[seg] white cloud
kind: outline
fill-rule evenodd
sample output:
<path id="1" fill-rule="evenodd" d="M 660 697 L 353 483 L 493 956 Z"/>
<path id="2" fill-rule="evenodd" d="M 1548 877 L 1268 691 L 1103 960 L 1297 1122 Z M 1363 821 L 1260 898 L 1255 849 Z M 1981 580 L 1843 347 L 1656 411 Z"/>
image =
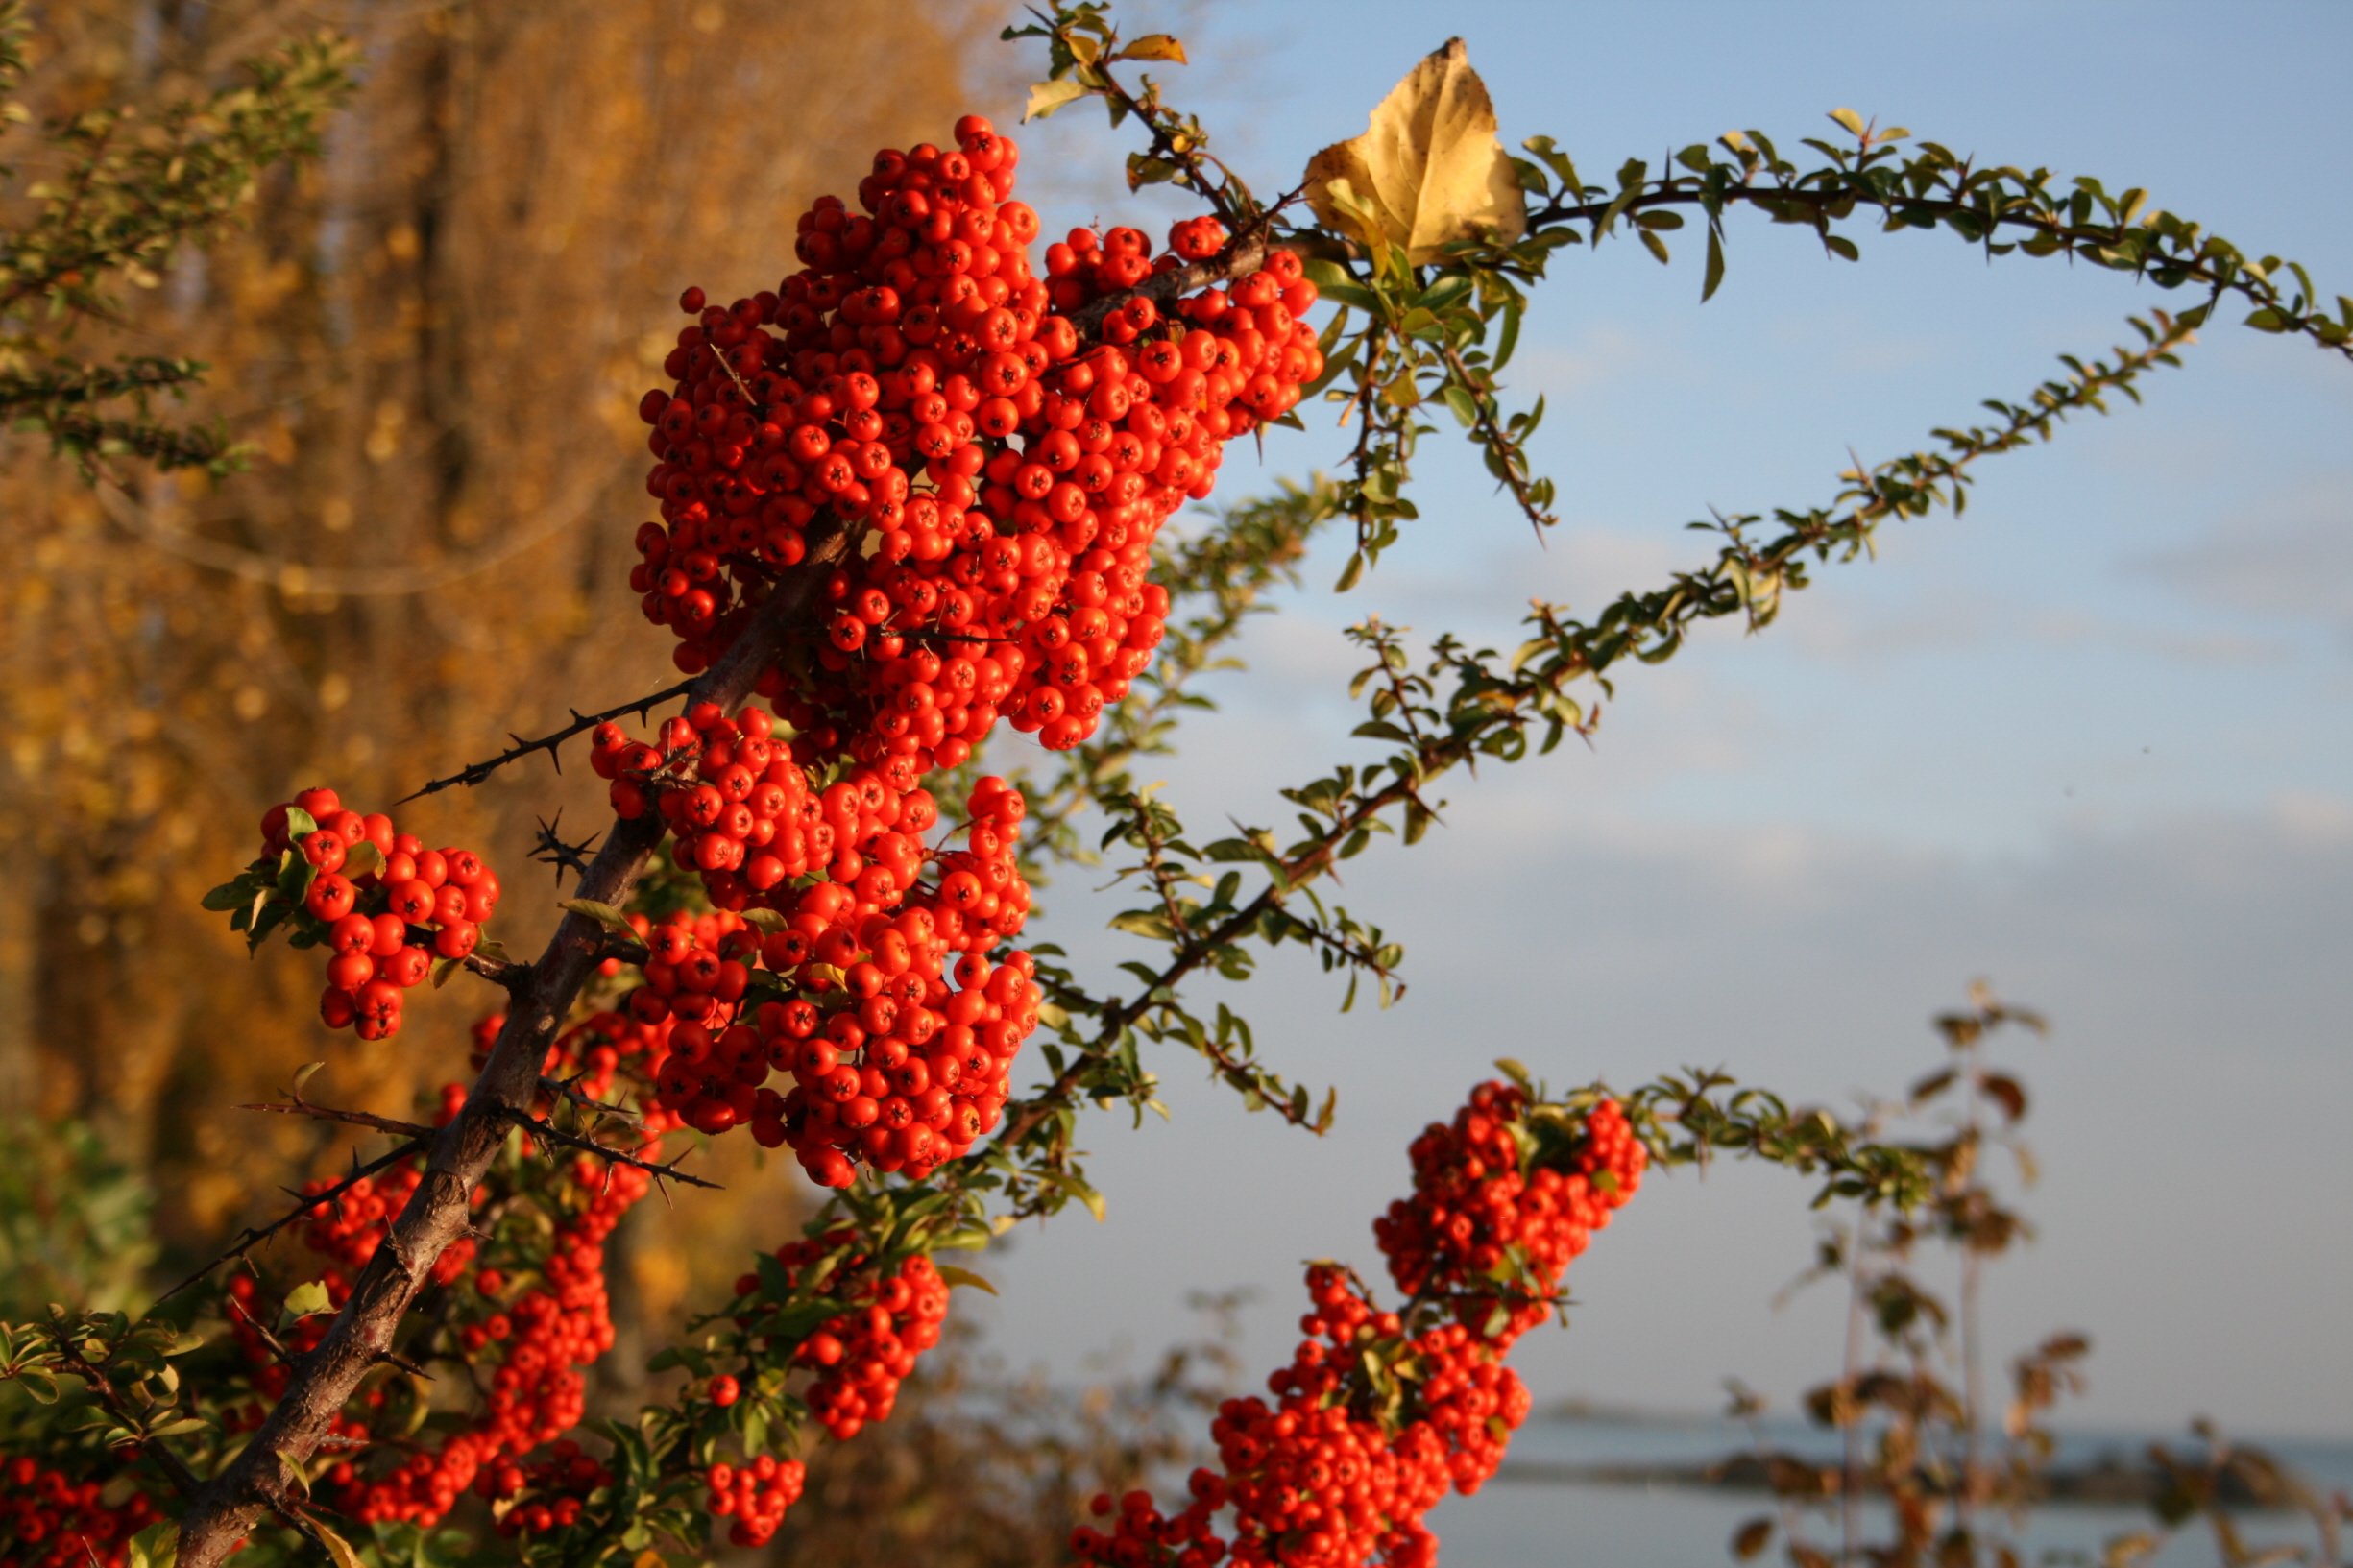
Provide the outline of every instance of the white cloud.
<path id="1" fill-rule="evenodd" d="M 1973 862 L 1798 830 L 1588 824 L 1534 843 L 1487 798 L 1442 840 L 1407 856 L 1385 848 L 1352 867 L 1344 901 L 1406 943 L 1411 995 L 1392 1012 L 1336 1016 L 1337 987 L 1295 954 L 1231 999 L 1254 1020 L 1263 1055 L 1304 1082 L 1340 1084 L 1341 1125 L 1321 1142 L 1239 1111 L 1180 1049 L 1153 1053 L 1177 1119 L 1132 1137 L 1104 1120 L 1083 1125 L 1117 1224 L 1058 1224 L 1003 1272 L 1002 1344 L 1017 1360 L 1066 1361 L 1120 1323 L 1146 1344 L 1190 1332 L 1181 1306 L 1187 1286 L 1249 1282 L 1263 1291 L 1249 1353 L 1264 1363 L 1287 1347 L 1301 1256 L 1372 1259 L 1366 1224 L 1404 1180 L 1403 1142 L 1504 1053 L 1562 1080 L 1636 1081 L 1689 1062 L 1719 1063 L 1805 1101 L 1845 1105 L 1854 1090 L 1896 1091 L 1941 1054 L 1925 1022 L 1979 974 L 2054 1019 L 2054 1037 L 1999 1042 L 2035 1098 L 2030 1134 L 2048 1177 L 2025 1201 L 2045 1240 L 1996 1272 L 1990 1302 L 2005 1333 L 2084 1327 L 2098 1345 L 2085 1422 L 2169 1424 L 2202 1409 L 2241 1430 L 2324 1429 L 2353 1404 L 2338 1326 L 2353 1305 L 2353 1255 L 2317 1243 L 2353 1198 L 2337 1122 L 2353 1084 L 2341 1021 L 2352 1011 L 2353 797 L 2285 796 L 2263 812 L 2188 816 L 2133 833 L 2065 835 L 2042 855 Z M 1580 1266 L 1575 1333 L 1534 1335 L 1521 1351 L 1536 1388 L 1707 1409 L 1721 1375 L 1739 1373 L 1782 1396 L 1834 1362 L 1836 1324 L 1775 1321 L 1766 1299 L 1803 1262 L 1810 1187 L 1792 1177 L 1730 1169 L 1701 1186 L 1683 1176 L 1648 1192 Z M 2213 1350 L 2210 1326 L 2237 1324 L 2227 1357 Z M 1265 1202 L 1267 1171 L 1286 1171 L 1283 1201 Z"/>
<path id="2" fill-rule="evenodd" d="M 2301 486 L 2261 509 L 2237 511 L 2204 537 L 2181 547 L 2146 555 L 2130 564 L 2132 573 L 2165 584 L 2189 599 L 2268 620 L 2316 622 L 2353 643 L 2353 471 Z"/>

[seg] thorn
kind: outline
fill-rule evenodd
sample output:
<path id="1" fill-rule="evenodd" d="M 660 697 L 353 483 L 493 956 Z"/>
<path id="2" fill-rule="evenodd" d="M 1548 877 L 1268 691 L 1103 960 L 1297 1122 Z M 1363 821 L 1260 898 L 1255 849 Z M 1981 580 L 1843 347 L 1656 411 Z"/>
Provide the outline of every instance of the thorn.
<path id="1" fill-rule="evenodd" d="M 376 1360 L 395 1366 L 412 1375 L 427 1381 L 433 1381 L 430 1373 L 425 1370 L 423 1366 L 387 1348 L 376 1351 Z"/>

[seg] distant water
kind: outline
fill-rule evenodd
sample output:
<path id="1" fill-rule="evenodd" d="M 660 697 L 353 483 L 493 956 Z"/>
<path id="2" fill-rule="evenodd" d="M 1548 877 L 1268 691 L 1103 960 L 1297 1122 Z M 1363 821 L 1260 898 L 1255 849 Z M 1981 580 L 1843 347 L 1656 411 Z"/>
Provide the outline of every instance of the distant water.
<path id="1" fill-rule="evenodd" d="M 1473 1498 L 1450 1498 L 1428 1521 L 1442 1541 L 1441 1568 L 1716 1568 L 1732 1563 L 1727 1542 L 1744 1521 L 1773 1508 L 1765 1492 L 1511 1481 L 1498 1477 Z M 1750 1448 L 1747 1429 L 1724 1422 L 1628 1423 L 1532 1419 L 1513 1439 L 1510 1463 L 1546 1467 L 1610 1464 L 1696 1464 Z M 2030 1516 L 2023 1535 L 2023 1561 L 2098 1561 L 2099 1546 L 2114 1535 L 2153 1527 L 2146 1508 L 2095 1505 L 2045 1505 Z M 2322 1492 L 2353 1488 L 2353 1440 L 2251 1439 Z M 2186 1452 L 2193 1444 L 2187 1435 L 2070 1434 L 2061 1438 L 2057 1462 L 2070 1467 L 2093 1463 L 2105 1455 L 2135 1460 L 2153 1439 Z M 2317 1545 L 2310 1521 L 2290 1513 L 2250 1513 L 2237 1516 L 2250 1542 Z M 2151 1568 L 2194 1568 L 2219 1560 L 2211 1535 L 2195 1523 L 2151 1562 Z M 1799 1422 L 1776 1423 L 1765 1427 L 1766 1443 L 1789 1452 L 1829 1457 L 1835 1451 L 1821 1433 Z M 1884 1512 L 1867 1505 L 1865 1539 L 1884 1533 Z M 1835 1544 L 1834 1523 L 1824 1522 L 1812 1533 L 1817 1544 Z M 1759 1562 L 1784 1562 L 1778 1538 Z"/>

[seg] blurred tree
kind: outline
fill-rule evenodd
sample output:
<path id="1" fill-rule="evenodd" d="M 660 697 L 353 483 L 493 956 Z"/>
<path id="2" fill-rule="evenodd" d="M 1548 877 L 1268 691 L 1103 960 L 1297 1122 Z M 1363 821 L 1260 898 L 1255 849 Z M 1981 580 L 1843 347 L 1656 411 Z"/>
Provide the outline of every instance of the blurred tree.
<path id="1" fill-rule="evenodd" d="M 195 904 L 215 866 L 190 863 L 199 821 L 244 820 L 315 776 L 350 780 L 353 798 L 385 805 L 457 757 L 439 737 L 536 724 L 547 690 L 618 700 L 650 686 L 643 647 L 593 635 L 634 618 L 619 598 L 643 499 L 634 407 L 669 343 L 643 328 L 684 275 L 748 291 L 768 285 L 810 195 L 855 180 L 870 151 L 953 115 L 969 19 L 941 8 L 842 10 L 792 0 L 542 0 L 521 5 L 84 0 L 31 9 L 18 121 L 85 119 L 80 141 L 17 128 L 1 146 L 0 230 L 22 244 L 43 222 L 42 183 L 166 133 L 172 110 L 255 81 L 246 62 L 325 26 L 355 46 L 361 84 L 307 162 L 285 163 L 303 129 L 279 122 L 246 151 L 262 168 L 239 228 L 195 223 L 75 287 L 112 304 L 80 320 L 72 348 L 89 363 L 195 361 L 170 386 L 186 399 L 156 439 L 71 448 L 86 471 L 54 461 L 55 420 L 0 446 L 0 539 L 17 567 L 0 596 L 0 1107 L 95 1116 L 115 1149 L 154 1167 L 167 1237 L 216 1226 L 243 1193 L 244 1173 L 315 1156 L 316 1128 L 154 1112 L 197 1082 L 210 1104 L 262 1097 L 308 1054 L 308 977 L 278 953 L 218 986 L 219 936 Z M 490 787 L 439 799 L 419 820 L 522 866 L 545 793 Z M 349 1066 L 391 1093 L 459 1071 L 454 1026 L 449 1059 L 377 1049 Z M 0 288 L 0 333 L 44 331 L 45 295 Z M 647 1260 L 658 1296 L 688 1287 L 675 1256 Z M 283 1142 L 266 1161 L 221 1158 L 255 1135 Z"/>

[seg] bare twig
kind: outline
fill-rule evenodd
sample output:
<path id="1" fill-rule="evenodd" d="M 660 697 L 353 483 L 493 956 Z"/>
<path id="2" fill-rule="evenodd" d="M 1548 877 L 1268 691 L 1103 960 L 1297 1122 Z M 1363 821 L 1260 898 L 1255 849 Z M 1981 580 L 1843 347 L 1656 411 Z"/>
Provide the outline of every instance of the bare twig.
<path id="1" fill-rule="evenodd" d="M 585 715 L 572 709 L 570 723 L 544 736 L 528 740 L 511 735 L 512 747 L 492 759 L 471 764 L 449 777 L 436 779 L 395 804 L 401 804 L 455 786 L 472 786 L 484 781 L 495 771 L 533 753 L 545 750 L 560 771 L 560 743 L 617 717 L 631 713 L 643 720 L 655 705 L 689 693 L 696 684 L 690 679 L 597 713 Z"/>
<path id="2" fill-rule="evenodd" d="M 611 1163 L 643 1170 L 660 1179 L 672 1179 L 688 1185 L 716 1191 L 723 1190 L 721 1184 L 684 1172 L 678 1169 L 678 1160 L 663 1163 L 650 1162 L 626 1151 L 556 1126 L 548 1121 L 519 1108 L 507 1112 L 508 1120 L 547 1143 L 583 1150 Z"/>
<path id="3" fill-rule="evenodd" d="M 360 1181 L 421 1151 L 427 1146 L 422 1141 L 410 1141 L 356 1168 L 350 1175 L 315 1195 L 302 1200 L 295 1209 L 265 1226 L 244 1230 L 238 1241 L 164 1292 L 149 1310 L 151 1316 L 156 1307 L 198 1282 L 227 1262 L 247 1256 L 252 1248 L 318 1208 L 331 1205 Z"/>
<path id="4" fill-rule="evenodd" d="M 539 1081 L 539 1090 L 558 1100 L 586 1110 L 599 1117 L 614 1119 L 634 1124 L 643 1119 L 624 1105 L 594 1099 L 577 1088 L 580 1073 L 569 1078 L 556 1078 L 543 1074 Z"/>
<path id="5" fill-rule="evenodd" d="M 423 1124 L 365 1112 L 345 1110 L 314 1104 L 298 1097 L 288 1102 L 254 1102 L 236 1105 L 236 1109 L 300 1116 L 364 1127 L 423 1142 L 433 1138 L 436 1129 Z"/>
<path id="6" fill-rule="evenodd" d="M 553 821 L 543 818 L 538 819 L 536 842 L 529 858 L 553 866 L 556 884 L 560 890 L 564 873 L 569 869 L 576 879 L 584 875 L 590 863 L 590 856 L 601 832 L 592 833 L 585 840 L 569 843 L 560 836 L 562 811 L 560 807 Z"/>

